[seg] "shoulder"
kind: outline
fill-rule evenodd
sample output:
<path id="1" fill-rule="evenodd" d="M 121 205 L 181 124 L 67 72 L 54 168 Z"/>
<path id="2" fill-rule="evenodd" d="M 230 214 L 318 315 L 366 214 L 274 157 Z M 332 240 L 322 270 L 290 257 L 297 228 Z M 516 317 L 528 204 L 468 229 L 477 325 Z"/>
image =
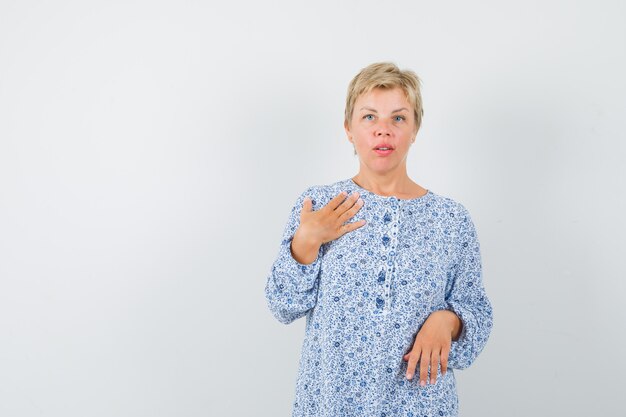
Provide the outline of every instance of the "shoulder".
<path id="1" fill-rule="evenodd" d="M 432 199 L 431 197 L 430 203 L 439 211 L 444 211 L 452 217 L 469 214 L 467 209 L 464 204 L 457 200 L 449 196 L 437 193 L 430 190 Z"/>
<path id="2" fill-rule="evenodd" d="M 434 205 L 433 215 L 436 211 L 440 226 L 449 237 L 453 246 L 456 256 L 460 256 L 464 251 L 464 247 L 468 246 L 472 241 L 477 244 L 478 238 L 475 226 L 473 222 L 469 211 L 465 204 L 451 197 L 436 194 L 433 199 L 433 207 Z"/>
<path id="3" fill-rule="evenodd" d="M 434 211 L 438 212 L 439 216 L 443 217 L 449 225 L 458 230 L 471 221 L 471 216 L 469 211 L 465 204 L 461 203 L 460 201 L 449 196 L 433 193 L 431 201 Z"/>
<path id="4" fill-rule="evenodd" d="M 302 203 L 305 197 L 310 197 L 312 200 L 313 210 L 317 210 L 324 206 L 341 192 L 344 191 L 351 193 L 353 188 L 347 180 L 340 180 L 332 183 L 311 185 L 302 191 L 298 199 L 298 203 Z"/>

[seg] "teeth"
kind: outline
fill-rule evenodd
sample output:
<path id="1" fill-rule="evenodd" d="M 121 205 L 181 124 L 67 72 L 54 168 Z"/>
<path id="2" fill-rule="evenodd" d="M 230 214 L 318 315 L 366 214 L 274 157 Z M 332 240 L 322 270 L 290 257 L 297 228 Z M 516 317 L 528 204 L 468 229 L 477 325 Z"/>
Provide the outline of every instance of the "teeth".
<path id="1" fill-rule="evenodd" d="M 382 150 L 388 150 L 391 148 L 377 148 L 375 149 Z"/>

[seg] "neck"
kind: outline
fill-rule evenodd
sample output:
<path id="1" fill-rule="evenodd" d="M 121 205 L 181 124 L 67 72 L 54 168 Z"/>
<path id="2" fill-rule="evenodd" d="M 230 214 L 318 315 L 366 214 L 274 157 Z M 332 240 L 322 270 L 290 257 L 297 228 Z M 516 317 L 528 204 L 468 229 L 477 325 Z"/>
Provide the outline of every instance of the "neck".
<path id="1" fill-rule="evenodd" d="M 387 195 L 408 194 L 413 193 L 417 184 L 410 179 L 406 173 L 406 171 L 392 174 L 382 174 L 360 171 L 357 175 L 352 178 L 359 186 L 378 194 Z"/>

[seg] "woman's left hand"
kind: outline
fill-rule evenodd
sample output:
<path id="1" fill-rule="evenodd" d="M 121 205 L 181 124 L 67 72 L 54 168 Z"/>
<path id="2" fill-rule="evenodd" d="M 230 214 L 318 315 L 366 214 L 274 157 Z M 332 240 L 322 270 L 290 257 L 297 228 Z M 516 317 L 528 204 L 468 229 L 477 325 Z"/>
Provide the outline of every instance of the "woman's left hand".
<path id="1" fill-rule="evenodd" d="M 417 334 L 411 351 L 403 356 L 403 360 L 408 361 L 407 379 L 412 379 L 418 361 L 420 365 L 420 384 L 425 387 L 429 365 L 431 369 L 431 384 L 436 383 L 437 370 L 440 362 L 442 375 L 446 375 L 448 356 L 450 349 L 453 336 L 459 334 L 462 323 L 456 314 L 449 310 L 439 310 L 431 313 Z"/>

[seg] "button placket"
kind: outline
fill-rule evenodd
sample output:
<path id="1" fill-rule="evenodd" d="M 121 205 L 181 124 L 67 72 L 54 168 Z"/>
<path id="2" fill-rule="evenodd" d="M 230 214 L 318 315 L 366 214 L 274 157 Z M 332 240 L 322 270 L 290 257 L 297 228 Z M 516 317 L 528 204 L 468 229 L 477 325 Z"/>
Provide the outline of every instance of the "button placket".
<path id="1" fill-rule="evenodd" d="M 393 239 L 387 229 L 387 225 L 385 220 L 383 220 L 383 229 L 382 247 L 380 261 L 382 265 L 382 271 L 384 271 L 384 280 L 382 281 L 383 287 L 379 293 L 380 295 L 380 300 L 377 299 L 376 305 L 376 309 L 379 314 L 386 314 L 388 310 L 387 303 L 388 305 L 388 290 L 391 277 L 391 270 L 390 266 L 392 262 L 391 255 L 391 248 L 393 244 Z M 387 219 L 387 214 L 385 214 L 384 219 Z M 382 307 L 380 311 L 378 307 Z"/>
<path id="2" fill-rule="evenodd" d="M 395 278 L 395 274 L 396 252 L 398 236 L 399 212 L 400 212 L 399 208 L 400 204 L 398 199 L 395 197 L 391 197 L 387 203 L 391 209 L 388 213 L 390 214 L 386 232 L 390 233 L 390 238 L 388 248 L 388 253 L 386 265 L 386 275 L 387 279 L 385 284 L 384 293 L 384 299 L 383 314 L 388 314 L 391 310 L 391 292 L 392 282 Z"/>

